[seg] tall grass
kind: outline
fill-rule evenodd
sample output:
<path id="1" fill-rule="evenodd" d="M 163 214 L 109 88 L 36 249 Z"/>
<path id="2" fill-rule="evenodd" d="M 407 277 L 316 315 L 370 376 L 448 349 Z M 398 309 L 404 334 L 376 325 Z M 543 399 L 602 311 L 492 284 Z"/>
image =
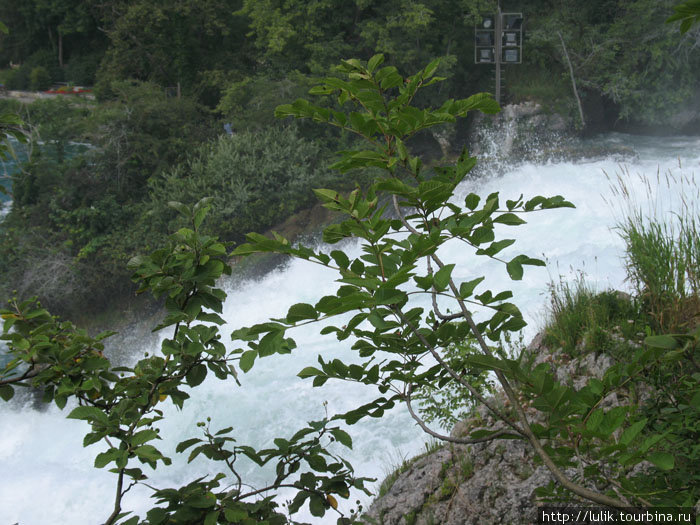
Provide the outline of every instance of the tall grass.
<path id="1" fill-rule="evenodd" d="M 630 340 L 641 329 L 640 320 L 641 316 L 636 302 L 625 294 L 614 291 L 598 292 L 586 282 L 582 273 L 571 283 L 561 280 L 558 284 L 550 283 L 549 322 L 545 330 L 544 343 L 550 347 L 560 347 L 570 354 L 574 354 L 579 346 L 583 345 L 585 350 L 606 351 L 614 342 L 612 334 L 618 334 Z"/>
<path id="2" fill-rule="evenodd" d="M 562 347 L 571 354 L 582 342 L 587 349 L 606 350 L 608 346 L 614 346 L 612 336 L 616 333 L 627 339 L 632 339 L 647 327 L 658 333 L 682 332 L 694 329 L 700 322 L 700 192 L 693 175 L 657 172 L 655 177 L 640 176 L 634 177 L 624 169 L 613 178 L 609 177 L 613 198 L 607 202 L 620 213 L 615 228 L 625 244 L 625 261 L 627 277 L 634 290 L 634 298 L 628 300 L 621 294 L 611 291 L 598 293 L 586 283 L 582 274 L 571 283 L 550 284 L 550 319 L 545 332 L 545 345 Z"/>
<path id="3" fill-rule="evenodd" d="M 650 318 L 654 329 L 660 332 L 670 332 L 693 328 L 700 320 L 700 225 L 699 212 L 700 192 L 693 175 L 675 174 L 669 171 L 662 175 L 657 172 L 655 181 L 645 176 L 634 178 L 626 171 L 622 171 L 611 182 L 611 188 L 623 207 L 623 217 L 617 221 L 617 231 L 625 243 L 626 252 L 625 259 L 628 277 Z M 647 205 L 639 204 L 639 197 L 636 190 L 642 188 Z"/>

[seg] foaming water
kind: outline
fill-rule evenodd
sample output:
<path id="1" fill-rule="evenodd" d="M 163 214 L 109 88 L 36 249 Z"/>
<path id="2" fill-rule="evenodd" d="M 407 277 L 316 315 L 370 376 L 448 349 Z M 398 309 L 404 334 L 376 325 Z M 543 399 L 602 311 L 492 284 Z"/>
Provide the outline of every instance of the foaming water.
<path id="1" fill-rule="evenodd" d="M 623 170 L 629 171 L 631 187 L 642 187 L 635 174 L 669 173 L 678 179 L 700 173 L 700 141 L 696 138 L 676 137 L 657 139 L 612 135 L 601 139 L 635 147 L 637 158 L 621 167 L 614 158 L 576 162 L 552 162 L 538 165 L 526 164 L 505 170 L 496 177 L 465 182 L 454 199 L 460 202 L 472 190 L 483 196 L 499 190 L 502 199 L 561 194 L 576 204 L 576 209 L 559 209 L 525 215 L 528 224 L 516 228 L 502 227 L 503 234 L 518 240 L 504 255 L 505 259 L 520 253 L 547 258 L 548 269 L 527 267 L 523 282 L 510 281 L 504 267 L 483 258 L 468 257 L 470 250 L 458 242 L 449 243 L 441 253 L 442 260 L 458 263 L 453 275 L 460 280 L 485 275 L 492 290 L 513 289 L 515 301 L 530 323 L 524 332 L 527 341 L 543 323 L 548 281 L 582 270 L 597 288 L 626 289 L 621 241 L 612 229 L 621 209 L 611 205 L 610 177 Z M 307 422 L 345 411 L 374 398 L 378 394 L 372 387 L 331 381 L 316 389 L 295 376 L 301 368 L 316 364 L 317 356 L 356 361 L 349 342 L 339 342 L 332 336 L 320 336 L 318 324 L 290 332 L 299 345 L 292 354 L 259 359 L 250 373 L 240 375 L 242 387 L 210 377 L 194 391 L 182 412 L 164 402 L 166 417 L 162 425 L 161 451 L 177 460 L 172 466 L 149 474 L 151 484 L 158 487 L 177 486 L 211 472 L 212 463 L 196 460 L 190 465 L 173 453 L 180 440 L 201 435 L 195 423 L 211 415 L 213 430 L 232 425 L 238 443 L 266 447 L 276 437 L 290 436 Z M 0 404 L 0 469 L 0 525 L 99 524 L 110 514 L 115 486 L 114 474 L 91 467 L 100 445 L 82 449 L 82 438 L 89 427 L 83 422 L 64 419 L 68 409 L 36 411 L 29 403 Z M 314 301 L 335 291 L 334 273 L 317 265 L 302 261 L 294 261 L 258 280 L 228 283 L 224 317 L 229 322 L 222 330 L 226 342 L 232 329 L 284 315 L 291 304 Z M 368 419 L 349 428 L 355 445 L 351 452 L 341 448 L 336 451 L 351 461 L 360 475 L 381 478 L 398 458 L 420 452 L 427 437 L 417 428 L 403 407 L 397 407 L 380 419 Z M 640 204 L 651 198 L 658 207 L 668 211 L 679 204 L 678 187 L 663 184 L 653 196 L 641 190 L 636 197 Z M 151 504 L 147 487 L 136 487 L 127 494 L 123 507 L 144 515 Z M 272 473 L 242 464 L 241 475 L 255 485 L 271 479 Z M 685 198 L 697 198 L 697 187 L 685 188 Z M 335 521 L 328 516 L 322 521 L 306 515 L 303 519 L 317 523 Z M 350 243 L 349 250 L 357 254 L 360 248 Z"/>

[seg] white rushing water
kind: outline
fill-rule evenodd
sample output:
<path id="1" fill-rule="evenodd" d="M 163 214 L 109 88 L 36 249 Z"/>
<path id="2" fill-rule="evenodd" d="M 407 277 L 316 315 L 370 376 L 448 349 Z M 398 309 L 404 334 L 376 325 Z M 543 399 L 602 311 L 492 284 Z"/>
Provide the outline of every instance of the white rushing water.
<path id="1" fill-rule="evenodd" d="M 461 196 L 473 190 L 482 195 L 500 190 L 502 199 L 510 198 L 561 194 L 576 204 L 577 208 L 542 212 L 528 217 L 529 224 L 510 231 L 518 240 L 509 254 L 524 253 L 547 258 L 548 269 L 527 267 L 523 282 L 512 283 L 503 268 L 469 257 L 469 252 L 458 244 L 447 246 L 442 259 L 458 264 L 453 276 L 463 280 L 486 274 L 492 289 L 513 289 L 515 301 L 530 323 L 525 332 L 526 341 L 542 326 L 547 298 L 547 283 L 561 274 L 570 278 L 578 271 L 586 272 L 587 280 L 601 290 L 607 288 L 625 289 L 621 242 L 612 229 L 622 207 L 610 206 L 611 192 L 607 176 L 626 170 L 641 204 L 648 197 L 635 176 L 642 173 L 655 180 L 656 173 L 669 173 L 678 180 L 700 174 L 700 138 L 639 138 L 613 134 L 602 140 L 633 147 L 639 155 L 620 164 L 615 158 L 537 165 L 525 164 L 486 180 L 467 182 L 460 189 Z M 81 443 L 88 426 L 83 422 L 64 419 L 66 414 L 53 407 L 43 411 L 16 402 L 0 405 L 0 525 L 99 524 L 110 514 L 115 486 L 114 474 L 91 467 L 99 445 L 83 449 Z M 295 376 L 304 366 L 315 365 L 317 356 L 354 360 L 348 344 L 340 343 L 332 336 L 319 336 L 317 326 L 293 334 L 299 346 L 291 355 L 260 359 L 250 373 L 241 376 L 242 388 L 208 377 L 181 412 L 168 407 L 161 434 L 167 439 L 159 444 L 164 453 L 173 456 L 177 441 L 201 435 L 195 423 L 211 415 L 213 429 L 233 425 L 238 443 L 263 447 L 279 436 L 289 436 L 309 421 L 344 411 L 374 398 L 377 393 L 368 387 L 330 382 L 318 390 Z M 314 264 L 297 261 L 254 282 L 227 283 L 229 295 L 225 308 L 224 341 L 233 329 L 285 314 L 290 304 L 313 301 L 335 290 L 334 274 Z M 427 437 L 417 428 L 403 407 L 398 407 L 378 420 L 367 420 L 347 429 L 354 439 L 353 451 L 339 451 L 354 464 L 359 475 L 380 478 L 400 459 L 420 452 Z M 188 465 L 179 457 L 171 468 L 159 468 L 150 479 L 158 487 L 177 486 L 207 473 L 207 463 L 196 461 Z M 659 210 L 669 210 L 678 205 L 679 190 L 689 199 L 697 199 L 697 186 L 690 184 L 666 186 L 652 198 Z M 124 508 L 144 513 L 151 503 L 148 489 L 136 487 L 126 495 Z M 262 483 L 267 474 L 252 469 L 245 473 L 250 483 Z M 335 523 L 335 518 L 330 515 L 317 523 Z"/>

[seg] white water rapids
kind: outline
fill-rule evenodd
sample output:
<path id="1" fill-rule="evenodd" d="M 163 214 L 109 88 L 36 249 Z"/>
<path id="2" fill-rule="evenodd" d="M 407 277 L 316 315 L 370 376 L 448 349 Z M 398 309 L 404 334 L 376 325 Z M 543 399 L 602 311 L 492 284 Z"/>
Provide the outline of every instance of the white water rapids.
<path id="1" fill-rule="evenodd" d="M 486 180 L 465 182 L 460 188 L 461 197 L 472 190 L 484 196 L 500 190 L 501 199 L 561 194 L 578 208 L 547 211 L 525 216 L 529 224 L 506 231 L 518 240 L 505 255 L 526 254 L 547 259 L 549 269 L 526 267 L 524 281 L 512 283 L 503 268 L 469 256 L 470 252 L 459 244 L 446 246 L 441 258 L 457 264 L 453 276 L 462 281 L 486 274 L 491 290 L 513 289 L 514 299 L 530 323 L 525 332 L 526 342 L 542 326 L 547 299 L 547 283 L 561 274 L 569 278 L 580 269 L 597 289 L 626 289 L 621 240 L 612 229 L 623 207 L 609 204 L 611 192 L 606 173 L 613 177 L 624 169 L 637 193 L 637 201 L 644 206 L 649 198 L 636 175 L 641 173 L 656 182 L 657 171 L 664 182 L 651 198 L 659 214 L 678 207 L 680 197 L 697 202 L 697 186 L 687 180 L 700 173 L 700 141 L 697 137 L 643 138 L 612 134 L 601 140 L 633 147 L 639 156 L 620 162 L 614 158 L 535 165 L 526 163 Z M 293 333 L 299 347 L 290 355 L 260 359 L 248 374 L 241 375 L 242 387 L 216 380 L 211 374 L 179 412 L 169 405 L 160 433 L 166 440 L 156 443 L 165 454 L 175 458 L 172 467 L 161 467 L 150 476 L 150 483 L 159 487 L 176 487 L 207 473 L 207 461 L 188 463 L 173 452 L 177 442 L 201 435 L 195 423 L 210 415 L 214 431 L 232 424 L 237 443 L 265 447 L 276 437 L 290 436 L 307 421 L 342 412 L 375 398 L 375 389 L 332 381 L 320 388 L 313 388 L 310 381 L 295 377 L 300 369 L 316 364 L 317 355 L 349 361 L 355 359 L 346 342 L 340 343 L 332 336 L 319 336 L 319 327 L 313 325 Z M 61 411 L 53 406 L 41 412 L 15 401 L 0 404 L 0 525 L 101 524 L 112 511 L 116 475 L 92 467 L 100 445 L 82 448 L 82 438 L 89 428 L 84 422 L 65 419 L 68 409 Z M 225 286 L 229 294 L 223 315 L 229 324 L 221 329 L 226 342 L 232 329 L 284 315 L 292 303 L 312 302 L 335 291 L 334 274 L 314 264 L 295 260 L 283 269 L 251 282 L 229 282 Z M 337 450 L 353 464 L 358 475 L 380 478 L 402 458 L 419 453 L 428 437 L 418 429 L 404 407 L 397 407 L 380 419 L 368 419 L 346 429 L 353 436 L 354 450 Z M 135 487 L 126 495 L 123 507 L 144 515 L 152 503 L 147 487 Z M 270 477 L 269 473 L 243 468 L 247 481 L 258 485 Z M 333 514 L 316 521 L 307 514 L 305 519 L 319 523 L 336 523 Z M 669 186 L 664 175 L 672 174 Z"/>

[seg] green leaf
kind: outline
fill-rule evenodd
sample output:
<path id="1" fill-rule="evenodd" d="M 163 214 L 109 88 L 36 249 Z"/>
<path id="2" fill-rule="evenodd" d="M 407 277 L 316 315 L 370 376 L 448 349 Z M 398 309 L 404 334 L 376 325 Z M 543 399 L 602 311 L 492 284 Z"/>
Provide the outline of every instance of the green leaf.
<path id="1" fill-rule="evenodd" d="M 373 73 L 379 65 L 381 65 L 384 61 L 384 55 L 382 54 L 376 54 L 368 61 L 367 68 L 370 73 Z"/>
<path id="2" fill-rule="evenodd" d="M 321 371 L 314 367 L 308 366 L 310 367 L 306 367 L 300 371 L 297 375 L 299 377 L 303 379 L 306 378 L 324 374 Z"/>
<path id="3" fill-rule="evenodd" d="M 203 525 L 216 525 L 220 512 L 219 510 L 216 510 L 212 511 L 207 514 L 205 519 Z"/>
<path id="4" fill-rule="evenodd" d="M 449 264 L 444 266 L 437 271 L 434 276 L 433 280 L 436 290 L 441 291 L 445 290 L 450 282 L 451 274 L 456 264 Z"/>
<path id="5" fill-rule="evenodd" d="M 484 281 L 485 277 L 482 276 L 472 280 L 464 282 L 460 284 L 460 296 L 462 299 L 466 299 L 470 297 L 477 285 Z"/>
<path id="6" fill-rule="evenodd" d="M 514 259 L 507 263 L 506 268 L 509 275 L 512 280 L 521 280 L 523 276 L 523 270 L 522 266 L 518 260 Z"/>
<path id="7" fill-rule="evenodd" d="M 338 191 L 334 190 L 324 189 L 313 189 L 314 192 L 319 200 L 324 203 L 335 203 L 340 204 L 342 198 Z M 343 209 L 342 207 L 338 209 Z"/>
<path id="8" fill-rule="evenodd" d="M 603 382 L 596 378 L 591 378 L 588 385 L 591 391 L 592 392 L 597 395 L 601 394 L 603 391 L 604 387 Z"/>
<path id="9" fill-rule="evenodd" d="M 419 288 L 426 290 L 430 289 L 433 285 L 433 280 L 434 282 L 433 276 L 429 275 L 424 277 L 418 276 L 414 276 L 413 278 Z"/>
<path id="10" fill-rule="evenodd" d="M 645 458 L 662 470 L 669 470 L 673 469 L 675 461 L 673 455 L 667 452 L 655 452 L 649 455 Z"/>
<path id="11" fill-rule="evenodd" d="M 147 429 L 138 432 L 133 435 L 130 441 L 131 446 L 136 446 L 141 445 L 151 440 L 158 438 L 158 434 L 155 430 L 151 429 Z"/>
<path id="12" fill-rule="evenodd" d="M 325 513 L 325 508 L 323 500 L 318 496 L 315 495 L 309 498 L 309 508 L 312 515 L 318 517 L 322 517 Z"/>
<path id="13" fill-rule="evenodd" d="M 108 421 L 107 415 L 101 410 L 99 408 L 90 406 L 79 406 L 72 410 L 66 418 L 73 419 L 80 419 L 90 421 L 97 421 L 107 423 Z"/>
<path id="14" fill-rule="evenodd" d="M 167 517 L 167 513 L 164 509 L 155 507 L 157 508 L 153 508 L 147 512 L 147 516 L 149 521 L 149 523 L 158 525 L 164 522 Z"/>
<path id="15" fill-rule="evenodd" d="M 145 460 L 150 461 L 156 461 L 164 456 L 160 453 L 157 449 L 151 445 L 144 445 L 134 449 L 134 454 L 138 457 Z"/>
<path id="16" fill-rule="evenodd" d="M 603 419 L 604 414 L 602 409 L 595 409 L 591 414 L 586 422 L 586 426 L 587 430 L 592 431 L 596 431 Z"/>
<path id="17" fill-rule="evenodd" d="M 623 407 L 615 407 L 611 409 L 606 413 L 602 423 L 600 426 L 599 430 L 609 436 L 610 435 L 621 426 L 625 419 L 628 411 L 627 407 L 621 406 Z"/>
<path id="18" fill-rule="evenodd" d="M 116 454 L 114 453 L 119 452 L 115 449 L 111 449 L 101 453 L 96 456 L 94 463 L 95 468 L 102 468 L 108 464 L 115 459 Z"/>
<path id="19" fill-rule="evenodd" d="M 288 323 L 295 323 L 299 321 L 318 318 L 318 313 L 312 305 L 304 303 L 299 303 L 291 306 L 288 311 L 286 319 Z"/>
<path id="20" fill-rule="evenodd" d="M 493 256 L 495 255 L 507 247 L 515 243 L 515 239 L 503 239 L 505 240 L 495 241 L 487 248 L 477 250 L 476 255 L 482 255 Z"/>
<path id="21" fill-rule="evenodd" d="M 330 430 L 330 431 L 337 441 L 349 448 L 352 449 L 352 439 L 350 435 L 346 432 L 339 428 L 334 428 Z"/>
<path id="22" fill-rule="evenodd" d="M 517 215 L 513 213 L 505 213 L 493 219 L 493 222 L 513 226 L 521 225 L 527 222 L 521 218 Z"/>
<path id="23" fill-rule="evenodd" d="M 11 385 L 7 384 L 8 385 L 4 385 L 0 386 L 0 396 L 4 401 L 8 401 L 12 399 L 14 395 L 14 389 Z"/>
<path id="24" fill-rule="evenodd" d="M 240 359 L 239 364 L 240 367 L 243 372 L 248 372 L 252 367 L 254 363 L 255 359 L 257 355 L 257 352 L 253 350 L 250 350 L 243 353 Z"/>
<path id="25" fill-rule="evenodd" d="M 224 511 L 225 518 L 230 522 L 237 523 L 248 517 L 248 512 L 242 509 L 238 508 L 226 508 Z"/>
<path id="26" fill-rule="evenodd" d="M 207 366 L 202 363 L 196 365 L 189 370 L 186 375 L 186 380 L 188 385 L 192 387 L 196 387 L 203 382 L 207 375 Z"/>
<path id="27" fill-rule="evenodd" d="M 192 214 L 188 206 L 182 203 L 175 201 L 171 201 L 167 203 L 169 207 L 176 210 L 179 213 L 185 217 L 189 218 Z"/>
<path id="28" fill-rule="evenodd" d="M 337 250 L 335 250 L 330 253 L 331 256 L 339 267 L 344 269 L 348 268 L 349 264 L 350 264 L 348 256 L 344 252 Z"/>
<path id="29" fill-rule="evenodd" d="M 645 338 L 645 344 L 651 347 L 655 348 L 666 349 L 670 350 L 678 348 L 679 344 L 677 340 L 673 336 L 669 335 L 657 335 L 655 336 L 650 336 Z"/>
<path id="30" fill-rule="evenodd" d="M 620 443 L 627 445 L 638 435 L 645 426 L 647 422 L 646 418 L 633 424 L 624 431 L 620 438 Z"/>
<path id="31" fill-rule="evenodd" d="M 492 356 L 476 354 L 468 356 L 465 360 L 465 364 L 489 370 L 498 370 L 509 373 L 511 372 L 511 367 L 508 366 L 507 362 Z"/>
<path id="32" fill-rule="evenodd" d="M 180 453 L 184 451 L 188 448 L 193 445 L 201 442 L 203 440 L 196 438 L 193 438 L 186 440 L 179 443 L 176 447 L 176 453 Z"/>
<path id="33" fill-rule="evenodd" d="M 327 469 L 327 464 L 324 458 L 320 455 L 311 455 L 306 458 L 309 465 L 313 470 L 320 472 L 325 472 Z"/>
<path id="34" fill-rule="evenodd" d="M 212 507 L 216 505 L 216 497 L 211 493 L 204 494 L 198 494 L 186 500 L 186 503 L 192 507 L 204 509 Z"/>

